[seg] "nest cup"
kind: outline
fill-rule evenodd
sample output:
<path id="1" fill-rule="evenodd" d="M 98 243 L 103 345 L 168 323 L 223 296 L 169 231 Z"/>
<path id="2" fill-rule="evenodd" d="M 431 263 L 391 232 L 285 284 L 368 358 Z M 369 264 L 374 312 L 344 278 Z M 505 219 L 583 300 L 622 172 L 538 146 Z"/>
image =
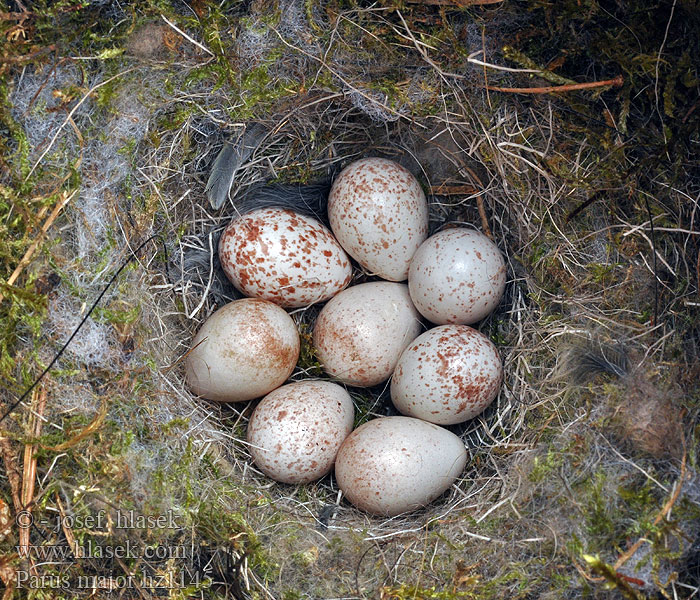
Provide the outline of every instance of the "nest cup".
<path id="1" fill-rule="evenodd" d="M 329 184 L 346 165 L 357 160 L 356 149 L 362 148 L 364 157 L 376 156 L 398 162 L 416 176 L 426 193 L 429 209 L 430 234 L 452 226 L 482 229 L 483 221 L 474 198 L 454 198 L 436 195 L 434 191 L 461 179 L 460 171 L 454 164 L 451 170 L 445 167 L 444 160 L 434 159 L 419 163 L 415 156 L 429 157 L 431 148 L 439 153 L 444 140 L 440 135 L 437 143 L 428 139 L 418 131 L 405 131 L 405 126 L 377 127 L 371 120 L 358 115 L 343 137 L 350 133 L 351 152 L 319 166 L 312 176 L 318 183 L 307 185 L 296 183 L 267 185 L 261 182 L 265 177 L 249 165 L 236 174 L 230 198 L 215 217 L 196 221 L 202 231 L 193 247 L 184 250 L 182 263 L 191 267 L 183 276 L 195 283 L 198 290 L 206 292 L 202 314 L 223 302 L 241 296 L 225 277 L 216 256 L 211 256 L 210 247 L 216 253 L 216 241 L 231 219 L 267 207 L 287 208 L 328 223 L 327 212 Z M 486 451 L 496 438 L 492 432 L 484 435 L 483 428 L 489 429 L 495 422 L 508 422 L 508 415 L 517 405 L 497 399 L 479 418 L 447 428 L 459 435 L 469 449 L 475 452 Z M 310 334 L 323 304 L 316 304 L 289 311 L 302 333 L 302 350 L 299 365 L 291 377 L 291 381 L 302 381 L 310 377 L 331 379 L 322 370 L 315 355 Z M 398 415 L 389 398 L 388 380 L 369 388 L 347 388 L 355 400 L 358 424 L 382 416 Z M 449 511 L 464 499 L 453 488 L 427 508 L 401 516 L 402 528 L 406 522 L 420 523 L 437 511 Z M 337 498 L 337 489 L 332 474 L 314 485 L 322 508 Z M 500 307 L 478 325 L 487 335 L 495 330 L 495 322 L 500 320 L 510 296 L 507 291 Z M 351 285 L 382 280 L 355 264 Z M 269 137 L 253 156 L 253 164 L 257 155 L 283 150 L 276 137 Z M 344 502 L 335 513 L 353 521 L 368 518 Z M 223 415 L 238 414 L 245 420 L 250 413 L 250 407 L 219 406 L 215 409 Z M 508 243 L 503 230 L 496 229 L 494 241 L 507 257 Z M 374 516 L 371 524 L 379 529 L 396 527 L 394 523 Z M 411 151 L 391 140 L 397 139 L 397 132 L 413 141 Z M 244 131 L 232 137 L 239 142 L 246 139 Z M 265 122 L 254 123 L 254 132 L 259 132 Z M 274 486 L 282 493 L 290 493 L 284 486 Z M 286 132 L 282 130 L 275 134 L 284 141 Z M 260 478 L 260 485 L 269 485 L 269 481 Z M 231 451 L 241 455 L 242 446 Z M 452 150 L 456 155 L 462 151 L 454 146 Z M 424 320 L 422 328 L 433 327 Z M 469 466 L 462 477 L 469 478 Z M 255 473 L 255 468 L 246 469 L 248 474 Z M 246 186 L 247 178 L 252 175 L 252 182 Z M 213 162 L 211 166 L 220 168 L 220 163 Z M 243 451 L 244 460 L 250 460 Z"/>

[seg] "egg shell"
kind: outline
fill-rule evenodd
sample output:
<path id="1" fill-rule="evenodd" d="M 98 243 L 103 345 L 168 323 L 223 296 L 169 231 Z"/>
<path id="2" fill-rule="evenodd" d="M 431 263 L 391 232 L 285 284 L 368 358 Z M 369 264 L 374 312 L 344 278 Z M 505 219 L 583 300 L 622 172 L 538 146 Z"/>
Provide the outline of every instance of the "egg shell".
<path id="1" fill-rule="evenodd" d="M 279 482 L 290 483 L 306 483 L 321 478 L 332 469 L 337 453 L 342 443 L 352 430 L 354 418 L 354 408 L 352 400 L 347 391 L 339 385 L 324 381 L 304 381 L 285 385 L 268 394 L 256 407 L 250 419 L 247 432 L 247 439 L 254 462 L 265 474 Z"/>
<path id="2" fill-rule="evenodd" d="M 335 180 L 331 189 L 328 202 L 328 211 L 331 229 L 344 249 L 367 270 L 389 281 L 406 281 L 412 256 L 428 234 L 428 207 L 424 193 L 417 181 L 410 172 L 395 162 L 379 158 L 367 158 L 355 162 L 346 167 Z"/>
<path id="3" fill-rule="evenodd" d="M 415 253 L 409 270 L 408 283 L 411 297 L 416 307 L 424 317 L 435 324 L 472 324 L 484 318 L 496 308 L 504 292 L 506 279 L 506 266 L 500 250 L 490 239 L 480 232 L 463 228 L 453 228 L 444 230 L 428 238 Z"/>
<path id="4" fill-rule="evenodd" d="M 427 422 L 407 417 L 383 417 L 365 423 L 348 436 L 337 455 L 335 469 L 336 480 L 346 499 L 359 508 L 373 514 L 385 516 L 392 516 L 422 507 L 435 499 L 448 489 L 463 470 L 467 461 L 466 449 L 460 438 L 447 430 Z"/>
<path id="5" fill-rule="evenodd" d="M 441 425 L 461 423 L 480 414 L 497 396 L 503 376 L 501 360 L 496 346 L 482 333 L 466 325 L 443 325 L 427 331 L 414 340 L 401 355 L 391 381 L 391 398 L 396 408 L 403 414 Z"/>
<path id="6" fill-rule="evenodd" d="M 421 332 L 420 316 L 411 302 L 406 284 L 392 282 L 371 282 L 354 286 L 344 290 L 327 303 L 318 316 L 313 330 L 313 342 L 319 360 L 328 374 L 349 385 L 364 387 L 376 385 L 390 377 L 403 350 Z"/>
<path id="7" fill-rule="evenodd" d="M 283 208 L 265 208 L 256 210 L 233 219 L 221 236 L 219 243 L 219 254 L 223 270 L 231 282 L 245 295 L 266 299 L 285 307 L 301 307 L 327 300 L 349 284 L 352 274 L 352 267 L 349 258 L 328 229 L 317 220 Z"/>
<path id="8" fill-rule="evenodd" d="M 263 396 L 286 381 L 292 372 L 298 359 L 300 348 L 299 334 L 293 320 L 282 308 L 268 301 L 259 299 L 241 299 L 225 305 L 208 318 L 197 333 L 192 343 L 192 349 L 186 357 L 186 380 L 192 392 L 211 400 L 222 402 L 240 402 Z"/>

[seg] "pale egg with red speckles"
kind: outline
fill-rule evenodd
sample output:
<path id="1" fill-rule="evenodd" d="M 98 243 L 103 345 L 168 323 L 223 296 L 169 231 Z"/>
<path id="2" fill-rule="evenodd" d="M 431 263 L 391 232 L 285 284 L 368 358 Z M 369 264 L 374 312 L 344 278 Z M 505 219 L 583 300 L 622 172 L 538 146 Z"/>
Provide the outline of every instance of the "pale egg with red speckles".
<path id="1" fill-rule="evenodd" d="M 473 418 L 487 408 L 498 395 L 503 375 L 502 363 L 496 346 L 482 333 L 466 325 L 444 325 L 432 329 L 417 337 L 402 354 L 393 375 L 391 385 L 391 398 L 396 408 L 403 414 L 441 425 L 457 424 Z"/>
<path id="2" fill-rule="evenodd" d="M 297 362 L 300 350 L 300 341 L 298 331 L 292 318 L 280 307 L 266 300 L 246 298 L 226 304 L 207 319 L 194 338 L 191 349 L 186 358 L 186 380 L 192 392 L 205 398 L 221 402 L 239 402 L 261 397 L 284 383 L 291 374 Z"/>
<path id="3" fill-rule="evenodd" d="M 425 195 L 418 182 L 410 172 L 400 165 L 390 160 L 379 158 L 365 158 L 352 163 L 341 172 L 333 183 L 328 200 L 328 212 L 331 228 L 343 248 L 368 271 L 390 281 L 405 281 L 408 275 L 409 264 L 414 253 L 428 235 L 428 207 Z"/>
<path id="4" fill-rule="evenodd" d="M 362 425 L 346 438 L 337 455 L 335 467 L 336 480 L 346 499 L 359 508 L 370 513 L 383 516 L 393 516 L 425 506 L 446 491 L 463 471 L 467 461 L 466 449 L 460 438 L 446 429 L 418 419 L 397 416 L 374 419 Z"/>
<path id="5" fill-rule="evenodd" d="M 429 237 L 416 252 L 411 263 L 408 278 L 409 291 L 414 304 L 422 315 L 435 324 L 472 324 L 484 318 L 496 308 L 504 292 L 506 280 L 506 266 L 500 250 L 488 237 L 479 232 L 464 228 L 450 228 Z"/>
<path id="6" fill-rule="evenodd" d="M 354 418 L 354 408 L 352 400 L 347 391 L 339 385 L 326 381 L 301 381 L 280 387 L 263 398 L 254 410 L 248 425 L 247 440 L 252 458 L 258 468 L 271 478 L 279 482 L 296 484 L 314 481 L 326 475 L 332 468 L 339 448 L 352 429 Z"/>
<path id="7" fill-rule="evenodd" d="M 313 341 L 317 356 L 326 372 L 340 381 L 353 386 L 368 387 L 381 383 L 390 377 L 403 350 L 421 331 L 420 316 L 411 302 L 406 284 L 382 281 L 360 284 L 342 291 L 326 304 L 316 319 L 313 334 Z"/>
<path id="8" fill-rule="evenodd" d="M 327 300 L 347 286 L 351 280 L 352 268 L 349 258 L 328 229 L 317 220 L 282 208 L 266 208 L 255 210 L 233 219 L 221 236 L 219 243 L 219 256 L 223 270 L 234 286 L 247 296 L 266 299 L 284 307 L 293 308 L 306 306 Z"/>

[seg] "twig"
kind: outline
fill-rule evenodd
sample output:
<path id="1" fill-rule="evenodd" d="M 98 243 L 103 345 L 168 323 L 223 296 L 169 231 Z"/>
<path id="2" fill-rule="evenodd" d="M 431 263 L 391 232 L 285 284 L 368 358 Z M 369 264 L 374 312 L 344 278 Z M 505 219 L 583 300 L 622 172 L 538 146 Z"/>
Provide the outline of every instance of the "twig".
<path id="1" fill-rule="evenodd" d="M 188 35 L 165 17 L 165 16 L 161 14 L 162 19 L 172 28 L 186 39 L 199 48 L 210 55 L 210 56 L 215 57 L 214 53 Z"/>
<path id="2" fill-rule="evenodd" d="M 605 563 L 596 556 L 586 555 L 584 553 L 583 558 L 594 572 L 599 573 L 611 586 L 619 591 L 623 597 L 629 600 L 641 600 L 642 596 L 628 584 L 628 580 L 631 579 L 635 582 L 640 581 L 632 578 L 627 578 L 616 572 L 615 568 Z"/>
<path id="3" fill-rule="evenodd" d="M 137 69 L 137 67 L 132 67 L 115 75 L 100 83 L 92 87 L 76 104 L 71 110 L 66 118 L 55 133 L 49 144 L 34 164 L 24 180 L 27 182 L 37 167 L 53 146 L 64 127 L 71 121 L 73 116 L 78 109 L 93 92 L 114 80 Z"/>
<path id="4" fill-rule="evenodd" d="M 486 90 L 510 93 L 533 94 L 541 94 L 563 92 L 611 86 L 618 87 L 623 85 L 624 80 L 621 75 L 615 78 L 608 80 L 593 82 L 554 86 L 523 88 L 512 88 L 485 85 Z"/>
<path id="5" fill-rule="evenodd" d="M 84 439 L 90 436 L 100 428 L 108 413 L 108 406 L 106 402 L 103 402 L 102 406 L 94 419 L 86 426 L 70 439 L 62 443 L 55 446 L 42 446 L 42 449 L 49 450 L 53 452 L 62 452 L 76 445 Z"/>
<path id="6" fill-rule="evenodd" d="M 430 189 L 431 194 L 444 196 L 463 195 L 470 195 L 480 192 L 476 187 L 469 185 L 449 185 L 443 184 L 438 186 L 431 186 Z"/>
<path id="7" fill-rule="evenodd" d="M 581 203 L 574 209 L 567 214 L 565 218 L 566 223 L 570 222 L 571 220 L 596 201 L 605 193 L 601 190 L 597 190 L 586 200 Z"/>
<path id="8" fill-rule="evenodd" d="M 24 20 L 35 14 L 32 12 L 26 11 L 28 12 L 0 12 L 0 20 Z"/>
<path id="9" fill-rule="evenodd" d="M 508 72 L 521 73 L 540 74 L 541 70 L 537 69 L 519 68 L 506 67 L 483 61 L 476 59 L 475 56 L 485 53 L 483 49 L 474 52 L 467 57 L 467 62 L 480 66 L 490 68 L 501 71 Z"/>
<path id="10" fill-rule="evenodd" d="M 37 459 L 35 454 L 37 446 L 35 441 L 41 434 L 43 416 L 46 404 L 46 390 L 43 386 L 36 389 L 33 395 L 33 404 L 36 408 L 29 416 L 29 434 L 32 438 L 32 442 L 25 444 L 24 451 L 21 500 L 22 510 L 26 513 L 31 514 L 34 503 Z M 30 533 L 32 527 L 26 526 L 19 529 L 19 537 L 20 555 L 31 558 L 29 551 Z"/>
<path id="11" fill-rule="evenodd" d="M 6 286 L 12 286 L 18 278 L 24 269 L 30 262 L 32 257 L 43 240 L 44 237 L 62 210 L 77 192 L 77 188 L 69 195 L 64 190 L 63 198 L 59 201 L 42 226 L 40 231 L 35 240 L 27 250 L 15 269 L 6 282 Z M 0 305 L 6 297 L 0 290 Z"/>

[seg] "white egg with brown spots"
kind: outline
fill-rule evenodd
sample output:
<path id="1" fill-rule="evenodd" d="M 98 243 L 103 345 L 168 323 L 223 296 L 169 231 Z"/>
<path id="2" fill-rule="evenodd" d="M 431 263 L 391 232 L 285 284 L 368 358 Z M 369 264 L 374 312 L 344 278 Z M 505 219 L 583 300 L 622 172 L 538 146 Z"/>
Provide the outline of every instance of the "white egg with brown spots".
<path id="1" fill-rule="evenodd" d="M 368 271 L 390 281 L 406 281 L 412 256 L 428 234 L 428 206 L 424 193 L 415 177 L 402 166 L 392 161 L 380 158 L 367 158 L 355 162 L 346 167 L 335 180 L 331 189 L 328 202 L 328 212 L 331 228 L 343 248 Z"/>
<path id="2" fill-rule="evenodd" d="M 248 425 L 247 440 L 252 458 L 258 468 L 271 478 L 279 482 L 296 484 L 314 481 L 326 475 L 332 468 L 338 451 L 342 443 L 352 430 L 354 418 L 354 408 L 352 400 L 347 391 L 339 385 L 325 381 L 304 381 L 289 384 L 279 388 L 267 395 L 255 408 Z"/>
<path id="3" fill-rule="evenodd" d="M 358 387 L 369 387 L 380 383 L 390 377 L 403 350 L 421 331 L 420 317 L 410 299 L 407 285 L 393 282 L 371 282 L 354 286 L 342 291 L 325 305 L 318 316 L 313 330 L 313 342 L 318 358 L 326 372 L 341 382 Z"/>
<path id="4" fill-rule="evenodd" d="M 466 325 L 443 325 L 427 331 L 414 340 L 401 355 L 391 381 L 391 398 L 396 408 L 403 414 L 441 425 L 457 424 L 473 418 L 485 410 L 498 395 L 503 375 L 502 364 L 497 348 L 484 334 Z"/>
<path id="5" fill-rule="evenodd" d="M 428 238 L 416 252 L 411 263 L 408 278 L 408 283 L 411 297 L 416 307 L 423 316 L 435 324 L 472 324 L 484 318 L 496 308 L 502 298 L 506 281 L 506 265 L 500 250 L 490 239 L 480 232 L 464 228 L 454 228 L 444 230 Z"/>
<path id="6" fill-rule="evenodd" d="M 186 380 L 191 392 L 207 399 L 222 402 L 239 402 L 261 397 L 284 383 L 293 371 L 298 359 L 300 348 L 299 334 L 294 322 L 284 309 L 266 300 L 249 298 L 235 301 L 225 305 L 207 319 L 194 338 L 191 349 L 186 358 Z"/>
<path id="7" fill-rule="evenodd" d="M 346 499 L 359 508 L 374 515 L 393 516 L 423 507 L 443 494 L 461 474 L 467 462 L 466 448 L 460 438 L 444 428 L 411 417 L 386 417 L 372 420 L 362 425 L 346 438 L 337 455 L 335 469 L 336 480 Z"/>
<path id="8" fill-rule="evenodd" d="M 283 208 L 266 208 L 256 210 L 233 219 L 222 235 L 219 242 L 219 254 L 222 267 L 229 280 L 245 295 L 269 300 L 283 307 L 302 307 L 327 300 L 349 284 L 353 272 L 349 258 L 328 229 L 317 220 Z"/>

